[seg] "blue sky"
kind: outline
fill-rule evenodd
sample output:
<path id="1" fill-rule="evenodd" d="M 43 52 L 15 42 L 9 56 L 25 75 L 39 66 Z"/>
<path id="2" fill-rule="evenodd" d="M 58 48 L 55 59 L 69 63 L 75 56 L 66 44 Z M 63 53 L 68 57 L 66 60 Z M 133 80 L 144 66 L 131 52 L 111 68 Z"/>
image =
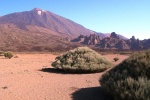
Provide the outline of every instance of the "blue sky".
<path id="1" fill-rule="evenodd" d="M 119 34 L 123 35 L 129 38 L 133 35 L 137 38 L 142 39 L 146 38 L 150 38 L 150 0 L 8 0 L 1 0 L 0 7 L 0 16 L 2 16 L 10 13 L 17 12 L 32 10 L 34 8 L 40 8 L 44 10 L 47 10 L 64 17 L 73 20 L 73 21 L 78 23 L 89 29 L 93 30 L 97 32 L 108 33 L 115 32 Z"/>

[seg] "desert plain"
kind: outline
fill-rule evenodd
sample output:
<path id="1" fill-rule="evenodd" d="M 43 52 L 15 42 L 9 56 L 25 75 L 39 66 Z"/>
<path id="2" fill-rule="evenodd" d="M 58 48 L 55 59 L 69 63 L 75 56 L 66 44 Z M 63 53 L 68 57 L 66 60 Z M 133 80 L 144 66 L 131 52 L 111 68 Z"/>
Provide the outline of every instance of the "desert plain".
<path id="1" fill-rule="evenodd" d="M 2 56 L 0 56 L 0 100 L 109 100 L 109 97 L 102 91 L 100 86 L 99 81 L 98 81 L 104 72 L 98 73 L 80 74 L 76 74 L 66 73 L 57 70 L 52 67 L 51 64 L 55 59 L 56 55 L 48 53 L 41 53 L 43 54 L 36 53 L 32 54 L 24 53 L 16 53 L 14 58 L 9 59 L 5 58 Z M 115 65 L 121 62 L 125 59 L 129 57 L 128 55 L 110 54 L 106 54 L 108 55 L 103 55 Z M 113 58 L 118 56 L 119 60 L 120 61 L 114 62 Z"/>

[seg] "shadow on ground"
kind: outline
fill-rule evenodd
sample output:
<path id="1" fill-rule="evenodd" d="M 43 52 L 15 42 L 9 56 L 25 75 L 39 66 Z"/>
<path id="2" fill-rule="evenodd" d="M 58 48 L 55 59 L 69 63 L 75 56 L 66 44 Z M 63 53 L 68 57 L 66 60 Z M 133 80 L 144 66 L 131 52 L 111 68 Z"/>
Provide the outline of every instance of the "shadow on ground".
<path id="1" fill-rule="evenodd" d="M 43 68 L 40 70 L 39 71 L 51 73 L 55 73 L 62 74 L 67 74 L 63 71 L 58 69 L 52 68 Z"/>
<path id="2" fill-rule="evenodd" d="M 53 68 L 43 68 L 40 70 L 39 71 L 51 73 L 64 74 L 93 74 L 94 72 L 86 72 L 82 71 L 72 72 L 68 70 L 64 70 L 66 71 L 62 70 Z M 99 73 L 100 73 L 101 72 L 99 72 Z M 96 73 L 96 72 L 95 72 L 95 73 Z M 97 72 L 97 73 L 98 73 L 98 72 Z"/>
<path id="3" fill-rule="evenodd" d="M 72 100 L 112 100 L 110 96 L 106 94 L 102 88 L 100 87 L 92 87 L 88 88 L 82 88 L 76 91 L 72 94 Z"/>

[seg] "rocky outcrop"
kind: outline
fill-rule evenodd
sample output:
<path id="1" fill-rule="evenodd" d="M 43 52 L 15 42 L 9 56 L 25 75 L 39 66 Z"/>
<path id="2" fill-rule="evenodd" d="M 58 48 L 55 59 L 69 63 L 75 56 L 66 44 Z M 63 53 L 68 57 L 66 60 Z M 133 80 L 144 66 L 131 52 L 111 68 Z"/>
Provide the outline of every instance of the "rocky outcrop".
<path id="1" fill-rule="evenodd" d="M 132 38 L 125 40 L 121 38 L 114 32 L 112 32 L 110 36 L 111 37 L 107 37 L 103 38 L 94 34 L 93 34 L 89 36 L 85 36 L 81 35 L 76 39 L 74 40 L 77 40 L 73 42 L 77 42 L 88 45 L 94 45 L 99 48 L 102 49 L 111 49 L 126 50 L 136 50 L 149 49 L 150 47 L 150 39 L 146 40 L 140 40 L 135 38 L 135 36 L 132 36 Z"/>
<path id="2" fill-rule="evenodd" d="M 130 47 L 124 40 L 120 40 L 116 45 L 116 48 L 120 50 L 125 50 L 130 49 Z"/>
<path id="3" fill-rule="evenodd" d="M 99 43 L 101 39 L 102 41 L 102 38 L 98 35 L 94 34 L 90 34 L 92 35 L 86 36 L 80 35 L 79 37 L 71 41 L 73 42 L 77 42 L 87 45 L 95 45 Z"/>
<path id="4" fill-rule="evenodd" d="M 119 39 L 119 36 L 114 32 L 112 32 L 110 36 L 112 38 Z"/>
<path id="5" fill-rule="evenodd" d="M 95 34 L 91 34 L 90 36 L 87 36 L 83 42 L 83 44 L 91 45 L 95 45 L 98 44 L 101 39 L 101 37 Z"/>
<path id="6" fill-rule="evenodd" d="M 143 48 L 145 49 L 149 49 L 150 47 L 150 39 L 146 39 L 148 40 L 143 40 L 143 46 L 144 44 Z"/>

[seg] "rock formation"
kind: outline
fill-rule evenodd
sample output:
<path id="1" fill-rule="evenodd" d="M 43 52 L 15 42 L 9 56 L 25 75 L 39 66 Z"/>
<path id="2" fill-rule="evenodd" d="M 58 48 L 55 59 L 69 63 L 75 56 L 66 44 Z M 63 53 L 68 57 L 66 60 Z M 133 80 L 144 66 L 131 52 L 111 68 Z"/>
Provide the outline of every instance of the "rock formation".
<path id="1" fill-rule="evenodd" d="M 119 37 L 119 35 L 118 35 L 114 32 L 112 32 L 110 36 L 111 37 L 105 37 L 103 38 L 95 34 L 94 34 L 87 36 L 80 35 L 80 36 L 72 41 L 77 42 L 78 42 L 83 44 L 96 46 L 97 47 L 101 49 L 111 49 L 126 50 L 138 50 L 149 49 L 150 47 L 150 39 L 140 40 L 135 38 L 135 36 L 132 36 L 132 38 L 126 40 Z"/>
<path id="2" fill-rule="evenodd" d="M 102 38 L 98 35 L 94 34 L 92 34 L 88 36 L 81 35 L 77 38 L 71 41 L 73 42 L 77 42 L 87 45 L 95 45 L 99 43 Z"/>

